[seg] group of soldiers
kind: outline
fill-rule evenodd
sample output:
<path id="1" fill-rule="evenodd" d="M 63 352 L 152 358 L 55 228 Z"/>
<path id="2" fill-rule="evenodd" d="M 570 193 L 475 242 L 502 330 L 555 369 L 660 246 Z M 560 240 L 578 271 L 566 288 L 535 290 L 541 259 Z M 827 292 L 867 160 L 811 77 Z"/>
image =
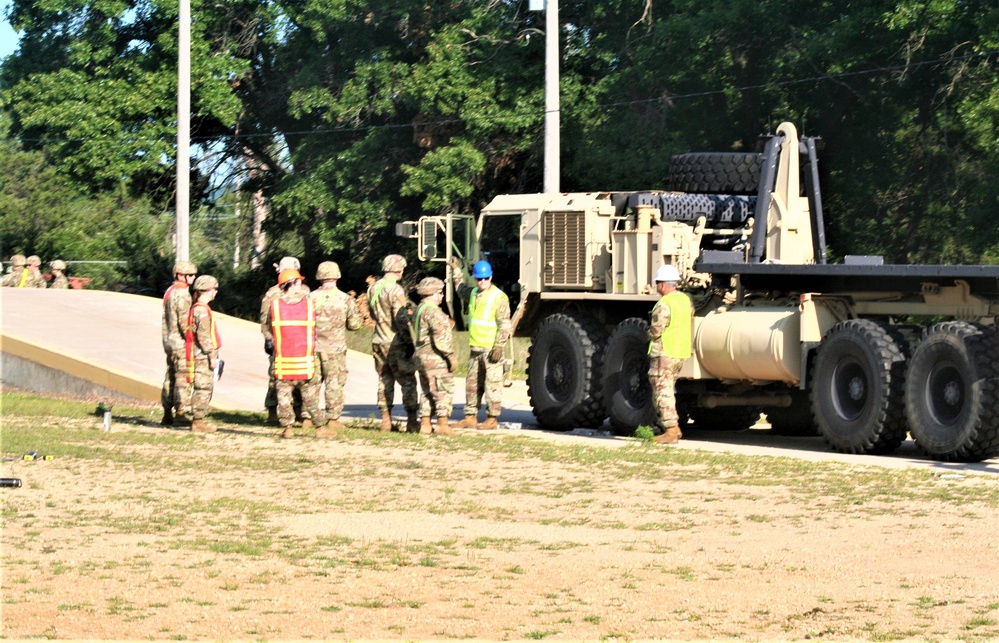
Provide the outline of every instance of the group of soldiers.
<path id="1" fill-rule="evenodd" d="M 21 254 L 14 254 L 10 260 L 10 271 L 4 276 L 0 285 L 5 287 L 69 289 L 69 279 L 65 276 L 66 264 L 63 260 L 54 260 L 50 264 L 52 282 L 48 284 L 40 268 L 42 263 L 40 257 L 33 255 L 26 257 Z"/>
<path id="2" fill-rule="evenodd" d="M 348 376 L 346 333 L 364 325 L 354 298 L 336 287 L 342 271 L 334 261 L 321 262 L 315 277 L 322 285 L 313 292 L 305 285 L 298 259 L 286 256 L 276 265 L 277 283 L 263 296 L 259 316 L 265 351 L 270 356 L 269 385 L 265 401 L 269 423 L 279 424 L 282 438 L 292 437 L 297 418 L 318 437 L 332 437 L 343 427 L 344 387 Z M 453 333 L 454 322 L 441 307 L 446 283 L 434 276 L 422 279 L 415 290 L 421 301 L 415 307 L 400 283 L 407 264 L 403 256 L 391 253 L 382 260 L 383 277 L 371 283 L 366 294 L 373 322 L 372 353 L 378 378 L 377 403 L 381 416 L 380 431 L 393 431 L 392 411 L 396 384 L 400 386 L 407 417 L 405 431 L 453 436 L 450 424 L 456 358 Z M 206 420 L 215 380 L 221 375 L 221 340 L 209 305 L 218 292 L 219 282 L 209 274 L 196 277 L 197 267 L 189 261 L 178 261 L 174 268 L 175 280 L 164 296 L 162 335 L 168 366 L 162 389 L 163 425 L 186 424 L 194 431 L 214 432 L 217 428 Z M 513 332 L 508 296 L 492 284 L 492 266 L 486 261 L 475 262 L 472 273 L 476 286 L 466 284 L 461 264 L 454 256 L 447 261 L 460 299 L 467 300 L 469 353 L 464 416 L 459 428 L 497 429 L 501 410 L 504 352 Z M 654 277 L 660 298 L 652 309 L 649 333 L 649 375 L 657 421 L 663 432 L 655 441 L 674 445 L 682 436 L 675 402 L 675 383 L 684 361 L 691 356 L 692 307 L 689 297 L 677 289 L 679 274 L 674 266 L 663 265 Z M 487 417 L 479 424 L 478 414 L 484 400 Z M 424 391 L 421 401 L 416 382 Z M 320 406 L 321 391 L 326 405 Z"/>
<path id="3" fill-rule="evenodd" d="M 269 383 L 265 403 L 268 413 L 267 422 L 279 425 L 281 438 L 293 437 L 295 423 L 300 417 L 303 429 L 315 429 L 316 437 L 332 437 L 343 427 L 344 389 L 347 378 L 347 333 L 364 325 L 355 298 L 336 287 L 342 271 L 334 261 L 320 263 L 315 277 L 322 285 L 313 292 L 305 285 L 298 259 L 286 256 L 276 265 L 277 282 L 262 298 L 259 318 L 265 351 L 269 356 Z M 456 361 L 453 334 L 454 321 L 441 309 L 445 283 L 434 276 L 422 279 L 415 290 L 421 301 L 415 306 L 399 283 L 407 265 L 404 257 L 391 253 L 382 262 L 383 277 L 371 283 L 366 295 L 373 323 L 372 353 L 378 378 L 377 403 L 381 415 L 380 430 L 391 431 L 395 386 L 398 382 L 407 416 L 405 431 L 454 435 L 450 422 Z M 209 275 L 195 277 L 198 268 L 190 261 L 179 261 L 174 267 L 175 281 L 164 296 L 162 335 L 168 365 L 161 396 L 164 425 L 190 425 L 192 430 L 208 432 L 217 430 L 206 418 L 215 379 L 221 374 L 220 339 L 209 304 L 218 292 L 218 281 Z M 459 260 L 452 258 L 448 261 L 458 293 L 468 300 L 470 352 L 463 419 L 458 426 L 465 428 L 497 429 L 501 406 L 504 348 L 512 335 L 508 297 L 492 283 L 492 266 L 486 261 L 478 261 L 471 270 L 477 286 L 466 286 Z M 477 412 L 485 399 L 486 419 L 479 424 Z M 416 382 L 424 393 L 421 401 Z M 320 406 L 321 391 L 326 403 Z"/>

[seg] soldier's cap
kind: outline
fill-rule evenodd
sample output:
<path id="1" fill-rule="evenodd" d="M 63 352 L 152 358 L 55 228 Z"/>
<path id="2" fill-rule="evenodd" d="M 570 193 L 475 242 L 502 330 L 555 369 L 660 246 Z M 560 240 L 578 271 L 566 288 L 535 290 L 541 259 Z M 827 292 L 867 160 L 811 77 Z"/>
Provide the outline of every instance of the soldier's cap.
<path id="1" fill-rule="evenodd" d="M 317 270 L 316 279 L 321 281 L 341 278 L 341 272 L 337 263 L 332 261 L 327 261 L 320 263 Z"/>
<path id="2" fill-rule="evenodd" d="M 176 262 L 173 270 L 175 275 L 179 274 L 184 275 L 193 275 L 197 274 L 197 266 L 191 261 L 182 260 Z"/>
<path id="3" fill-rule="evenodd" d="M 296 270 L 300 270 L 301 266 L 300 262 L 296 257 L 286 256 L 281 259 L 279 263 L 273 264 L 276 271 L 279 273 L 283 271 L 292 269 Z"/>
<path id="4" fill-rule="evenodd" d="M 207 291 L 218 287 L 219 283 L 217 279 L 210 275 L 200 275 L 195 281 L 193 287 L 195 291 Z"/>
<path id="5" fill-rule="evenodd" d="M 65 262 L 61 260 L 55 260 L 50 263 L 50 268 L 53 270 L 65 270 L 67 266 Z"/>
<path id="6" fill-rule="evenodd" d="M 11 257 L 11 263 L 12 267 L 23 267 L 26 261 L 25 256 L 21 254 L 16 254 Z"/>
<path id="7" fill-rule="evenodd" d="M 26 264 L 30 266 L 40 266 L 41 262 L 40 257 L 36 255 L 32 255 L 27 257 Z"/>
<path id="8" fill-rule="evenodd" d="M 406 259 L 400 255 L 396 254 L 390 254 L 383 259 L 382 266 L 382 272 L 401 272 L 407 265 Z"/>
<path id="9" fill-rule="evenodd" d="M 417 287 L 417 294 L 424 297 L 431 296 L 443 291 L 444 283 L 441 279 L 433 277 L 427 277 L 420 281 Z"/>
<path id="10" fill-rule="evenodd" d="M 282 286 L 294 280 L 302 280 L 303 278 L 299 271 L 296 269 L 286 269 L 281 271 L 278 277 L 278 285 Z"/>

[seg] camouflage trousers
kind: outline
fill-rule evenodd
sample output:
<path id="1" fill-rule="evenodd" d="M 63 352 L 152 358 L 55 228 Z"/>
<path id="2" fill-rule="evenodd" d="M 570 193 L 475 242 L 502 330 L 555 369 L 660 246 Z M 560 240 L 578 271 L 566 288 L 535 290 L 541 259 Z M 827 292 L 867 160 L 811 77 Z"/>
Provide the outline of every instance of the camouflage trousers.
<path id="1" fill-rule="evenodd" d="M 347 352 L 334 352 L 321 352 L 317 354 L 317 376 L 321 376 L 325 400 L 325 407 L 328 419 L 340 419 L 344 406 L 344 387 L 348 376 L 347 363 Z"/>
<path id="2" fill-rule="evenodd" d="M 213 393 L 214 383 L 214 371 L 209 366 L 209 361 L 207 357 L 202 357 L 195 360 L 195 367 L 193 387 L 191 398 L 192 404 L 193 419 L 203 419 L 207 416 Z"/>
<path id="3" fill-rule="evenodd" d="M 415 359 L 417 363 L 420 381 L 423 393 L 423 397 L 420 404 L 420 417 L 442 417 L 449 418 L 453 408 L 454 376 L 448 369 L 445 360 L 432 350 L 428 350 L 424 352 L 417 352 Z"/>
<path id="4" fill-rule="evenodd" d="M 678 426 L 679 420 L 676 408 L 675 383 L 685 360 L 661 356 L 657 357 L 650 357 L 649 374 L 649 380 L 653 398 L 653 403 L 659 424 L 663 428 Z"/>
<path id="5" fill-rule="evenodd" d="M 167 368 L 161 392 L 161 403 L 164 410 L 172 409 L 179 413 L 190 415 L 192 403 L 192 387 L 186 378 L 186 356 L 184 350 L 169 352 L 166 357 Z"/>
<path id="6" fill-rule="evenodd" d="M 465 416 L 476 415 L 484 399 L 486 407 L 487 416 L 498 418 L 501 413 L 504 365 L 503 361 L 492 363 L 488 360 L 489 349 L 472 348 L 469 356 L 468 371 L 466 378 L 466 402 L 464 408 Z"/>
<path id="7" fill-rule="evenodd" d="M 319 407 L 319 396 L 321 388 L 321 378 L 318 373 L 308 380 L 276 380 L 277 412 L 280 425 L 284 427 L 290 427 L 295 423 L 294 396 L 296 391 L 300 392 L 303 408 L 308 411 L 309 416 L 317 427 L 325 424 L 323 411 Z"/>
<path id="8" fill-rule="evenodd" d="M 414 361 L 406 356 L 404 347 L 401 342 L 395 341 L 387 347 L 383 344 L 373 344 L 372 349 L 376 372 L 378 376 L 377 405 L 381 411 L 391 411 L 394 402 L 395 384 L 398 383 L 402 391 L 403 404 L 408 414 L 419 411 L 419 403 Z"/>
<path id="9" fill-rule="evenodd" d="M 265 397 L 265 409 L 276 409 L 278 405 L 277 390 L 277 380 L 274 375 L 274 356 L 269 354 L 269 363 L 268 374 L 269 378 L 267 391 Z M 303 406 L 300 392 L 297 388 L 294 393 L 294 398 L 293 405 L 296 418 L 309 417 L 302 410 Z"/>

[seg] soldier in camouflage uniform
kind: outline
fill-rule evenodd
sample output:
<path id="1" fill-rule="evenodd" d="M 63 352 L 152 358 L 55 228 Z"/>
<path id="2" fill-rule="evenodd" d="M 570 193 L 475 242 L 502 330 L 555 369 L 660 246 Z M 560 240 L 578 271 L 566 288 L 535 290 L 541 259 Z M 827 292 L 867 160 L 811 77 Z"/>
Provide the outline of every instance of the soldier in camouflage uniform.
<path id="1" fill-rule="evenodd" d="M 460 298 L 468 301 L 469 331 L 469 360 L 466 378 L 466 401 L 464 409 L 465 417 L 458 426 L 462 428 L 477 428 L 481 430 L 490 430 L 498 428 L 498 418 L 501 412 L 505 345 L 510 340 L 512 333 L 510 306 L 508 296 L 492 283 L 493 272 L 490 263 L 481 259 L 473 267 L 473 276 L 477 284 L 474 288 L 465 283 L 460 264 L 456 257 L 451 257 L 447 263 L 452 269 L 454 284 Z M 477 424 L 477 415 L 484 396 L 487 416 L 483 423 Z"/>
<path id="2" fill-rule="evenodd" d="M 407 264 L 402 256 L 393 254 L 385 257 L 382 264 L 383 276 L 368 288 L 368 299 L 375 326 L 372 342 L 372 352 L 379 379 L 377 397 L 377 403 L 381 413 L 380 431 L 392 431 L 391 412 L 394 399 L 395 382 L 399 383 L 402 391 L 403 403 L 407 413 L 407 431 L 419 432 L 419 403 L 414 364 L 412 358 L 413 348 L 408 326 L 409 320 L 408 309 L 409 301 L 403 289 L 398 283 Z"/>
<path id="3" fill-rule="evenodd" d="M 26 260 L 24 255 L 20 254 L 16 254 L 11 257 L 10 272 L 4 276 L 1 283 L 2 287 L 23 287 L 24 283 L 27 279 L 28 273 L 25 269 Z"/>
<path id="4" fill-rule="evenodd" d="M 47 283 L 40 270 L 41 262 L 40 258 L 36 255 L 30 255 L 26 260 L 28 276 L 22 287 L 27 288 L 47 288 Z"/>
<path id="5" fill-rule="evenodd" d="M 677 289 L 679 274 L 674 266 L 667 264 L 660 267 L 656 274 L 656 290 L 662 297 L 653 307 L 648 335 L 650 341 L 649 354 L 649 379 L 659 424 L 664 431 L 654 439 L 661 444 L 676 444 L 682 436 L 676 407 L 675 384 L 684 362 L 691 354 L 693 309 L 689 297 Z"/>
<path id="6" fill-rule="evenodd" d="M 436 416 L 436 423 L 432 433 L 440 435 L 453 435 L 454 431 L 449 428 L 449 420 L 452 410 L 453 388 L 455 357 L 453 345 L 453 322 L 439 306 L 444 297 L 444 282 L 434 277 L 427 277 L 420 282 L 416 293 L 423 298 L 414 315 L 411 328 L 415 349 L 415 358 L 424 395 L 421 404 L 421 432 L 431 433 L 430 416 Z"/>
<path id="7" fill-rule="evenodd" d="M 347 355 L 346 330 L 358 330 L 363 324 L 353 297 L 337 289 L 337 281 L 341 276 L 340 268 L 335 262 L 327 261 L 319 265 L 316 277 L 322 284 L 320 288 L 311 293 L 310 297 L 315 305 L 316 327 L 316 351 L 321 379 L 323 383 L 327 421 L 325 428 L 317 428 L 316 435 L 320 437 L 334 437 L 336 430 L 345 428 L 340 420 L 344 405 L 344 387 L 347 377 Z"/>
<path id="8" fill-rule="evenodd" d="M 309 296 L 309 290 L 304 286 L 302 276 L 297 270 L 291 269 L 280 272 L 278 280 L 281 291 L 280 296 L 271 302 L 267 319 L 274 348 L 274 364 L 272 369 L 276 381 L 277 413 L 282 432 L 279 437 L 289 438 L 294 436 L 292 427 L 295 420 L 293 401 L 295 391 L 299 390 L 303 406 L 318 425 L 324 424 L 323 410 L 318 406 L 322 378 L 316 373 L 315 338 L 315 307 Z"/>
<path id="9" fill-rule="evenodd" d="M 218 291 L 218 280 L 209 275 L 201 275 L 194 282 L 194 302 L 188 313 L 185 347 L 187 381 L 193 385 L 192 398 L 192 411 L 193 415 L 191 430 L 198 432 L 215 432 L 217 427 L 206 420 L 210 402 L 213 394 L 215 369 L 218 363 L 221 341 L 210 306 Z"/>
<path id="10" fill-rule="evenodd" d="M 268 319 L 271 303 L 281 295 L 282 289 L 276 284 L 267 290 L 262 299 L 258 318 L 265 343 L 265 350 L 269 357 L 269 379 L 267 392 L 265 396 L 265 407 L 269 413 L 266 420 L 267 424 L 278 424 L 277 407 L 276 382 L 273 371 L 273 339 Z M 300 263 L 297 258 L 288 256 L 281 259 L 279 263 L 273 265 L 278 274 L 285 270 L 300 270 Z M 296 417 L 301 416 L 301 399 L 296 389 L 296 398 L 294 406 Z M 301 287 L 308 294 L 310 289 L 302 283 Z"/>
<path id="11" fill-rule="evenodd" d="M 161 402 L 164 412 L 161 424 L 169 426 L 175 423 L 188 424 L 191 416 L 191 390 L 186 377 L 186 359 L 185 350 L 188 313 L 193 303 L 189 289 L 194 280 L 198 268 L 190 261 L 178 261 L 174 267 L 175 281 L 164 295 L 161 330 L 163 347 L 166 354 L 167 368 L 161 392 Z"/>
<path id="12" fill-rule="evenodd" d="M 66 269 L 66 263 L 61 260 L 55 260 L 50 263 L 50 267 L 52 274 L 52 281 L 49 288 L 56 289 L 69 289 L 69 281 L 64 272 Z"/>

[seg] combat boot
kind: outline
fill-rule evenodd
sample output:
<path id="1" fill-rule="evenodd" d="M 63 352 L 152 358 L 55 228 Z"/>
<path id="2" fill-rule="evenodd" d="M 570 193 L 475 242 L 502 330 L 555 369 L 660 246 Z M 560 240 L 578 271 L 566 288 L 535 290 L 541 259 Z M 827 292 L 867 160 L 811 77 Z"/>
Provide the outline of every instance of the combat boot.
<path id="1" fill-rule="evenodd" d="M 449 418 L 446 416 L 438 416 L 434 430 L 434 435 L 457 435 L 449 426 Z"/>
<path id="2" fill-rule="evenodd" d="M 329 438 L 336 437 L 336 433 L 334 429 L 326 428 L 330 426 L 329 423 L 325 427 L 317 428 L 314 435 L 318 438 Z"/>
<path id="3" fill-rule="evenodd" d="M 419 432 L 423 434 L 429 434 L 433 432 L 433 429 L 431 424 L 431 420 L 429 416 L 422 416 L 420 423 Z"/>
<path id="4" fill-rule="evenodd" d="M 215 432 L 218 428 L 213 424 L 204 419 L 193 419 L 191 426 L 191 431 L 196 432 Z"/>
<path id="5" fill-rule="evenodd" d="M 476 428 L 477 424 L 477 415 L 466 415 L 460 423 L 458 423 L 457 428 L 472 429 Z"/>
<path id="6" fill-rule="evenodd" d="M 268 407 L 268 415 L 265 421 L 266 424 L 269 425 L 279 426 L 280 424 L 279 419 L 277 413 L 276 407 Z"/>
<path id="7" fill-rule="evenodd" d="M 381 413 L 381 422 L 379 430 L 385 432 L 392 430 L 392 421 L 390 411 L 384 409 Z"/>
<path id="8" fill-rule="evenodd" d="M 420 420 L 417 412 L 407 412 L 407 418 L 406 433 L 420 433 Z"/>
<path id="9" fill-rule="evenodd" d="M 325 426 L 326 430 L 333 431 L 343 430 L 346 428 L 344 424 L 335 418 L 330 418 L 327 422 Z"/>
<path id="10" fill-rule="evenodd" d="M 314 428 L 314 424 L 312 420 L 310 420 L 312 419 L 307 417 L 302 420 L 301 425 L 303 429 L 310 429 Z"/>
<path id="11" fill-rule="evenodd" d="M 177 412 L 174 417 L 174 425 L 187 426 L 191 426 L 192 421 L 185 413 L 181 412 Z"/>
<path id="12" fill-rule="evenodd" d="M 164 426 L 172 426 L 174 422 L 173 413 L 172 408 L 165 408 L 163 414 L 160 424 Z"/>
<path id="13" fill-rule="evenodd" d="M 480 423 L 477 427 L 478 430 L 494 430 L 498 428 L 498 422 L 496 416 L 488 416 L 484 422 Z"/>
<path id="14" fill-rule="evenodd" d="M 286 439 L 294 437 L 294 433 L 291 426 L 286 426 L 288 427 L 283 427 L 283 430 L 279 438 Z"/>
<path id="15" fill-rule="evenodd" d="M 672 427 L 667 427 L 663 433 L 655 437 L 654 441 L 658 444 L 669 445 L 677 444 L 682 436 L 682 433 L 678 426 L 670 426 Z"/>

